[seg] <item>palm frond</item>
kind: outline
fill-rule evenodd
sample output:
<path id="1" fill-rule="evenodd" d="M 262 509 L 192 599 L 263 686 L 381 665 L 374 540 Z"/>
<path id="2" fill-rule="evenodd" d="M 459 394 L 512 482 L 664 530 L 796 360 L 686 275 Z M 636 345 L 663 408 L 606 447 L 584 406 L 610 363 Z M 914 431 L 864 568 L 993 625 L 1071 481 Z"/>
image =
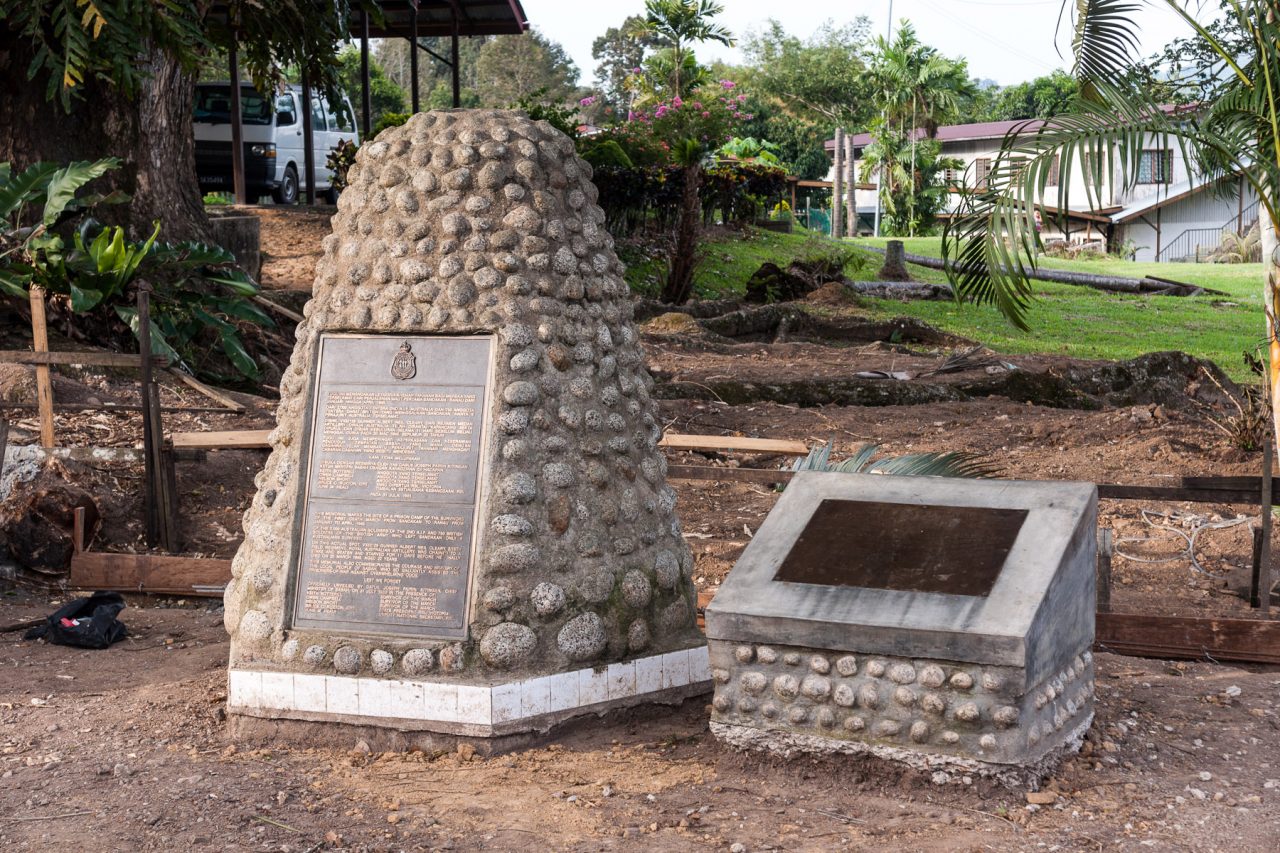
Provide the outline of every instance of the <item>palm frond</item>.
<path id="1" fill-rule="evenodd" d="M 850 458 L 834 464 L 829 460 L 834 446 L 829 443 L 811 449 L 805 460 L 797 459 L 792 465 L 791 471 L 819 471 L 839 473 L 862 473 L 907 476 L 934 476 L 968 478 L 988 478 L 999 473 L 998 469 L 981 455 L 963 452 L 921 453 L 875 459 L 880 446 L 873 444 L 863 445 Z"/>

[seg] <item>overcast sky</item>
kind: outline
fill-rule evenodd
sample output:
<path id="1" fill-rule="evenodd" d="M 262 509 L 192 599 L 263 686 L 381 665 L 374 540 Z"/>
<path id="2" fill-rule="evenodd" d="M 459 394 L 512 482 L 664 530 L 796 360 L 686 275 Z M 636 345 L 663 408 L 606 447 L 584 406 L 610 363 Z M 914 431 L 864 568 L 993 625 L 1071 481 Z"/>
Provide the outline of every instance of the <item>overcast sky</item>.
<path id="1" fill-rule="evenodd" d="M 1055 49 L 1054 37 L 1062 0 L 892 0 L 893 19 L 911 19 L 924 42 L 940 49 L 945 55 L 967 57 L 972 76 L 1006 85 L 1038 77 L 1066 64 Z M 631 14 L 642 13 L 644 0 L 521 0 L 529 21 L 552 39 L 563 44 L 582 71 L 582 82 L 589 85 L 595 73 L 591 50 L 593 39 Z M 842 24 L 862 14 L 872 18 L 874 33 L 884 33 L 888 24 L 890 0 L 722 0 L 726 12 L 718 19 L 737 36 L 760 29 L 770 17 L 779 18 L 789 33 L 808 37 L 828 18 Z M 1187 34 L 1187 27 L 1168 8 L 1151 8 L 1141 12 L 1144 54 L 1153 53 L 1173 38 Z M 741 57 L 737 50 L 704 44 L 697 51 L 702 60 L 717 58 L 736 63 Z M 1059 37 L 1063 54 L 1069 56 L 1069 35 Z"/>

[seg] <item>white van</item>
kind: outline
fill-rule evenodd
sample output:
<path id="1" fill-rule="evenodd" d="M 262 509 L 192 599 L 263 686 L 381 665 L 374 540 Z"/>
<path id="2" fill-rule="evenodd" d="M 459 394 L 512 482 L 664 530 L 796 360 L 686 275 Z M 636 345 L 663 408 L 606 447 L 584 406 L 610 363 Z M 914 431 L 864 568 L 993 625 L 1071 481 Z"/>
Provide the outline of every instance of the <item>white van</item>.
<path id="1" fill-rule="evenodd" d="M 301 85 L 291 85 L 279 94 L 267 99 L 248 84 L 241 84 L 242 135 L 247 196 L 251 202 L 268 193 L 279 204 L 294 204 L 306 189 L 305 180 Z M 229 192 L 233 191 L 229 82 L 197 84 L 193 117 L 197 174 L 201 192 Z M 311 102 L 316 189 L 332 204 L 337 196 L 331 185 L 331 170 L 325 165 L 329 152 L 344 139 L 359 143 L 352 107 L 345 95 L 332 106 L 322 92 L 313 91 Z"/>

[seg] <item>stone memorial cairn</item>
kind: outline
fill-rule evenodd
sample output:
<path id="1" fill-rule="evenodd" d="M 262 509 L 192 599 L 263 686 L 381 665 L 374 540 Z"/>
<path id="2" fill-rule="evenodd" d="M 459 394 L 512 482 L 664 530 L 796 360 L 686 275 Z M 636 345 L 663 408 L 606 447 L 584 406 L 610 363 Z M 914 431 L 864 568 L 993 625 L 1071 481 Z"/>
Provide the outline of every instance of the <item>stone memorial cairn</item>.
<path id="1" fill-rule="evenodd" d="M 280 736 L 294 723 L 344 722 L 403 732 L 416 742 L 451 735 L 494 737 L 545 729 L 566 718 L 644 701 L 677 701 L 710 689 L 705 642 L 696 627 L 691 556 L 678 526 L 647 375 L 633 325 L 631 302 L 586 162 L 576 156 L 572 141 L 547 124 L 510 111 L 442 111 L 419 114 L 361 147 L 341 198 L 281 392 L 270 457 L 260 475 L 225 598 L 225 624 L 232 637 L 228 704 L 236 732 Z M 325 371 L 357 370 L 382 382 L 435 389 L 455 368 L 431 361 L 431 347 L 460 337 L 487 339 L 492 365 L 468 360 L 463 369 L 482 373 L 482 436 L 475 444 L 475 503 L 465 508 L 471 548 L 453 576 L 458 597 L 456 632 L 417 627 L 402 595 L 370 599 L 371 582 L 353 574 L 335 586 L 331 544 L 327 564 L 300 562 L 301 540 L 321 541 L 323 528 L 301 529 L 324 485 L 309 468 L 312 419 L 338 417 L 316 407 L 327 398 Z M 322 357 L 344 332 L 373 338 L 369 359 Z M 368 533 L 359 501 L 343 505 L 344 521 Z M 439 583 L 409 564 L 419 589 Z M 379 608 L 399 620 L 384 631 L 376 619 Z M 368 462 L 379 478 L 399 474 Z M 348 548 L 359 557 L 363 546 L 356 535 Z M 329 589 L 328 599 L 298 589 Z"/>
<path id="2" fill-rule="evenodd" d="M 1010 785 L 1035 784 L 1066 752 L 1078 749 L 1092 719 L 1097 496 L 1093 484 L 959 480 L 946 478 L 802 473 L 794 478 L 705 611 L 715 691 L 711 729 L 719 738 L 737 746 L 781 752 L 870 754 L 932 772 L 938 783 L 970 773 L 992 776 Z M 849 545 L 850 526 L 863 528 L 874 546 L 861 552 Z M 982 521 L 990 512 L 1003 514 L 990 529 Z M 823 527 L 822 517 L 840 519 L 837 525 Z"/>

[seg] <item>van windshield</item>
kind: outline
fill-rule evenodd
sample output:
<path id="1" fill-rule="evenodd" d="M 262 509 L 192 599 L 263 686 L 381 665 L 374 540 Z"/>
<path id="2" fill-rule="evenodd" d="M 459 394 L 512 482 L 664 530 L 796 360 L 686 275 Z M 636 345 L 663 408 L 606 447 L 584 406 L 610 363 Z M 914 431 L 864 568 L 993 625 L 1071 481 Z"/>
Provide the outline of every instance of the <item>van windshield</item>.
<path id="1" fill-rule="evenodd" d="M 229 85 L 200 85 L 196 90 L 194 110 L 194 121 L 198 123 L 215 124 L 230 124 L 230 104 L 231 94 Z M 246 125 L 271 125 L 274 117 L 272 101 L 265 98 L 250 87 L 241 87 L 241 109 L 242 123 Z"/>

